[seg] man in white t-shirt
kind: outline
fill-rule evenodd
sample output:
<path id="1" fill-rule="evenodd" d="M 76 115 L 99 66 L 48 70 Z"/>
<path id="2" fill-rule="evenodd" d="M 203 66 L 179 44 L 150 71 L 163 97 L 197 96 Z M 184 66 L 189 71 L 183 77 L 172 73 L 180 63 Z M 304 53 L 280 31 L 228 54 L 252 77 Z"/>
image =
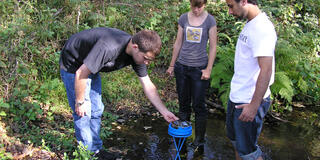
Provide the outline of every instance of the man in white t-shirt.
<path id="1" fill-rule="evenodd" d="M 262 159 L 262 152 L 257 143 L 258 138 L 262 128 L 263 119 L 269 108 L 270 104 L 270 90 L 269 86 L 273 83 L 274 79 L 275 62 L 274 53 L 277 38 L 274 26 L 265 13 L 261 12 L 257 4 L 256 0 L 225 0 L 229 8 L 229 13 L 238 18 L 244 19 L 248 20 L 240 34 L 237 43 L 234 64 L 234 74 L 231 83 L 231 88 L 228 105 L 226 122 L 227 126 L 227 135 L 235 148 L 236 159 L 251 160 Z"/>

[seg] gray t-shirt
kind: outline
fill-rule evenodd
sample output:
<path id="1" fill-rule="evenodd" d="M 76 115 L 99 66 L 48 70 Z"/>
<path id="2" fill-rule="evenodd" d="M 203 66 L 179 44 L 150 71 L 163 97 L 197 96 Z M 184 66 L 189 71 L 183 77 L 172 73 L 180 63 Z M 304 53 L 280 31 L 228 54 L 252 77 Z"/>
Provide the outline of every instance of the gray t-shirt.
<path id="1" fill-rule="evenodd" d="M 209 36 L 209 32 L 210 28 L 216 25 L 216 23 L 215 19 L 212 15 L 208 14 L 208 15 L 204 22 L 199 26 L 193 26 L 189 24 L 188 17 L 188 13 L 184 13 L 184 14 L 180 16 L 178 23 L 183 29 L 183 41 L 178 58 L 178 62 L 184 65 L 195 67 L 206 66 L 208 62 L 208 55 L 206 50 Z"/>

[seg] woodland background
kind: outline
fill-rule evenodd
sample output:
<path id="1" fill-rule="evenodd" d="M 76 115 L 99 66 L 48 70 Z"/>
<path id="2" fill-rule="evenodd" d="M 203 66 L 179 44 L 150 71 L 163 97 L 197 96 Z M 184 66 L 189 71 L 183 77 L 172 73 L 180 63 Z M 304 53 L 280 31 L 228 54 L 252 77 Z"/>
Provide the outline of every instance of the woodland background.
<path id="1" fill-rule="evenodd" d="M 0 159 L 9 159 L 26 154 L 30 148 L 35 148 L 51 157 L 76 158 L 86 156 L 86 152 L 76 147 L 72 119 L 63 84 L 60 78 L 58 61 L 61 48 L 70 35 L 83 30 L 98 27 L 111 27 L 120 29 L 132 34 L 144 29 L 149 29 L 157 31 L 161 37 L 163 45 L 161 53 L 155 62 L 150 65 L 149 70 L 153 82 L 157 85 L 161 96 L 170 110 L 177 111 L 178 103 L 176 99 L 164 94 L 168 83 L 174 83 L 174 80 L 162 75 L 170 62 L 172 49 L 177 30 L 177 23 L 179 16 L 190 9 L 189 0 L 49 0 L 2 0 L 0 4 L 0 144 Z M 272 112 L 282 116 L 297 108 L 312 111 L 312 114 L 305 115 L 308 123 L 320 127 L 320 23 L 320 0 L 259 0 L 260 7 L 271 19 L 275 26 L 278 37 L 276 49 L 276 69 L 275 82 L 272 86 Z M 212 73 L 208 99 L 220 105 L 225 107 L 228 97 L 231 78 L 233 74 L 233 63 L 236 40 L 246 21 L 238 21 L 228 14 L 228 9 L 224 0 L 208 1 L 206 8 L 209 13 L 216 17 L 218 29 L 218 41 L 217 56 Z M 135 75 L 129 68 L 112 73 L 103 74 L 103 100 L 107 107 L 120 106 L 146 106 L 150 105 L 143 93 Z M 111 123 L 117 118 L 110 112 L 105 112 L 103 122 L 102 139 L 111 135 Z"/>

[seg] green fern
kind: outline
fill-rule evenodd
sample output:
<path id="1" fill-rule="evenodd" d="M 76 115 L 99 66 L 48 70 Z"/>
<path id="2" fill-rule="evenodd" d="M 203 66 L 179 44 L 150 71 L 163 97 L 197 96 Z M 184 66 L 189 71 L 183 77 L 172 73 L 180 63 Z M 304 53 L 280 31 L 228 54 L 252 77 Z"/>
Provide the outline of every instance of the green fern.
<path id="1" fill-rule="evenodd" d="M 276 64 L 276 69 L 277 71 L 296 72 L 295 67 L 296 69 L 296 66 L 299 61 L 299 53 L 295 48 L 295 47 L 291 45 L 288 41 L 281 38 L 277 41 L 276 51 L 275 54 Z"/>
<path id="2" fill-rule="evenodd" d="M 276 72 L 275 75 L 275 81 L 271 88 L 272 93 L 277 95 L 278 94 L 287 101 L 291 103 L 292 102 L 292 98 L 294 95 L 294 91 L 293 84 L 290 78 L 288 77 L 286 72 Z"/>
<path id="3" fill-rule="evenodd" d="M 234 49 L 235 48 L 228 46 L 217 47 L 217 53 L 216 61 L 211 73 L 211 88 L 212 88 L 216 89 L 220 100 L 225 108 L 226 108 L 230 90 L 230 84 L 232 77 L 233 73 L 233 69 Z"/>
<path id="4" fill-rule="evenodd" d="M 301 77 L 300 77 L 298 82 L 298 86 L 299 88 L 303 93 L 307 93 L 307 92 L 309 88 L 307 82 Z"/>

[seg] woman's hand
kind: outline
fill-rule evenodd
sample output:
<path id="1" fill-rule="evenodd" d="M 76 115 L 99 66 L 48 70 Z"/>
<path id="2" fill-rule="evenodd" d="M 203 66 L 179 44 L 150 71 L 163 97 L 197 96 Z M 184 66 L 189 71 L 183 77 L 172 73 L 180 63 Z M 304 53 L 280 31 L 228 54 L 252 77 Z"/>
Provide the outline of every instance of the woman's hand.
<path id="1" fill-rule="evenodd" d="M 168 74 L 170 75 L 168 76 L 173 76 L 174 67 L 173 66 L 169 66 L 166 72 Z"/>
<path id="2" fill-rule="evenodd" d="M 201 80 L 208 80 L 210 78 L 211 74 L 211 70 L 207 69 L 203 69 L 205 70 L 202 70 L 202 73 Z"/>

